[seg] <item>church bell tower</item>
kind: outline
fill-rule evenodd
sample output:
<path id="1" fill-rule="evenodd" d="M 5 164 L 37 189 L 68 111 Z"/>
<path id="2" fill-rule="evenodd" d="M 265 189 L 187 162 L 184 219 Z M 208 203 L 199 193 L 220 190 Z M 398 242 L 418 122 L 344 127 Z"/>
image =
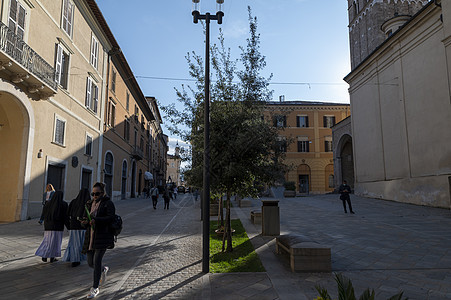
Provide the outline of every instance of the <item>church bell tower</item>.
<path id="1" fill-rule="evenodd" d="M 393 33 L 414 15 L 424 6 L 429 2 L 426 0 L 348 0 L 349 34 L 351 58 L 351 71 L 357 66 Z"/>

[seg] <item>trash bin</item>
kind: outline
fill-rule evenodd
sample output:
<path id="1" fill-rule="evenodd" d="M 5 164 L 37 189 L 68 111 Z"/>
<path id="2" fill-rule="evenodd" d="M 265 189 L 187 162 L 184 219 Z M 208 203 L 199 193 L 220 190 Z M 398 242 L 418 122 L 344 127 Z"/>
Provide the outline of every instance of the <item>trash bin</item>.
<path id="1" fill-rule="evenodd" d="M 262 200 L 262 236 L 276 236 L 280 235 L 280 217 L 278 204 L 279 200 Z"/>

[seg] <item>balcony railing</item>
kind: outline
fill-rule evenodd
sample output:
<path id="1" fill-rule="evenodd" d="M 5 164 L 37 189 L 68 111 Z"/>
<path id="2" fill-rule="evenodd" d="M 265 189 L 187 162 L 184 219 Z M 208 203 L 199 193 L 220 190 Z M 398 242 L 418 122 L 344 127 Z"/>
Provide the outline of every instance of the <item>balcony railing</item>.
<path id="1" fill-rule="evenodd" d="M 57 87 L 57 83 L 54 81 L 55 75 L 55 69 L 40 56 L 28 45 L 4 24 L 0 21 L 0 50 L 6 53 L 14 60 L 28 71 L 46 84 L 51 88 L 56 91 Z"/>
<path id="2" fill-rule="evenodd" d="M 137 160 L 142 160 L 144 156 L 143 153 L 143 151 L 137 146 L 135 146 L 132 150 L 132 157 L 136 159 Z"/>

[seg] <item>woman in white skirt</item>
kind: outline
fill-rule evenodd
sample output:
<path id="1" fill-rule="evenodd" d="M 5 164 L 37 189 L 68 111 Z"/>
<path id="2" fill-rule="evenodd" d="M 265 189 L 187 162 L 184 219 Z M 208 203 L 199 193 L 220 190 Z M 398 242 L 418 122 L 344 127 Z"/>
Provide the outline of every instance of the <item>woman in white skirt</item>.
<path id="1" fill-rule="evenodd" d="M 57 190 L 52 196 L 52 198 L 45 205 L 43 209 L 44 225 L 44 239 L 34 255 L 41 256 L 43 262 L 47 262 L 47 259 L 50 258 L 50 262 L 56 261 L 56 257 L 61 257 L 61 246 L 64 228 L 67 223 L 67 213 L 68 205 L 63 199 L 63 192 Z"/>
<path id="2" fill-rule="evenodd" d="M 86 255 L 82 254 L 82 250 L 85 237 L 86 228 L 82 226 L 81 221 L 85 213 L 85 208 L 88 201 L 90 201 L 90 190 L 83 188 L 85 189 L 81 189 L 77 197 L 70 202 L 68 211 L 69 225 L 69 241 L 65 252 L 62 260 L 64 261 L 71 262 L 71 266 L 74 267 L 79 266 L 81 262 L 86 260 Z"/>

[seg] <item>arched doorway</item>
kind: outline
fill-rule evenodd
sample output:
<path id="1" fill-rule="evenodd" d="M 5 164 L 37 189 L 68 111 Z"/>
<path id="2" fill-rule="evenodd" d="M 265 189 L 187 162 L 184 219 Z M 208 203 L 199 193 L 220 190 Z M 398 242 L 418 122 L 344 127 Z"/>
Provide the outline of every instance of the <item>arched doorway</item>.
<path id="1" fill-rule="evenodd" d="M 125 199 L 126 198 L 127 180 L 127 163 L 124 159 L 122 166 L 121 191 L 121 199 Z"/>
<path id="2" fill-rule="evenodd" d="M 137 197 L 136 196 L 135 192 L 136 188 L 136 163 L 134 160 L 132 163 L 131 186 L 131 193 L 130 197 L 133 198 Z"/>
<path id="3" fill-rule="evenodd" d="M 306 164 L 300 164 L 297 171 L 298 175 L 298 183 L 299 193 L 308 193 L 311 189 L 310 181 L 311 179 L 311 172 L 310 167 Z"/>
<path id="4" fill-rule="evenodd" d="M 13 91 L 14 95 L 5 91 L 0 91 L 0 139 L 1 143 L 0 152 L 0 221 L 9 222 L 21 220 L 25 220 L 28 215 L 28 203 L 30 183 L 31 161 L 33 150 L 33 141 L 34 121 L 32 109 L 26 96 L 22 95 L 17 91 Z M 0 88 L 0 90 L 3 90 L 3 83 Z"/>
<path id="5" fill-rule="evenodd" d="M 104 180 L 106 187 L 106 191 L 109 196 L 113 199 L 113 172 L 114 168 L 113 167 L 114 160 L 113 156 L 111 152 L 107 152 L 105 156 Z"/>
<path id="6" fill-rule="evenodd" d="M 328 164 L 325 168 L 325 191 L 330 192 L 328 191 L 333 191 L 335 183 L 334 180 L 334 168 L 333 164 Z"/>
<path id="7" fill-rule="evenodd" d="M 353 153 L 352 140 L 351 136 L 347 135 L 343 135 L 340 140 L 339 147 L 338 146 L 339 152 L 338 156 L 340 164 L 341 170 L 339 176 L 342 176 L 339 179 L 340 182 L 337 182 L 338 186 L 345 179 L 352 189 L 354 186 L 354 170 Z"/>

